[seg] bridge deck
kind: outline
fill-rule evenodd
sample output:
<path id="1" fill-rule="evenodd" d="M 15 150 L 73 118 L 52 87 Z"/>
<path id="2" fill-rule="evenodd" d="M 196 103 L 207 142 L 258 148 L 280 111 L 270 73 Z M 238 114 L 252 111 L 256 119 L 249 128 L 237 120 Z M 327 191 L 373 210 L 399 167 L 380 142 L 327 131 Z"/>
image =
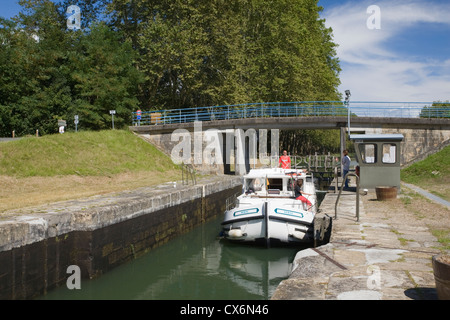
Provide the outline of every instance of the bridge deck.
<path id="1" fill-rule="evenodd" d="M 255 103 L 209 107 L 144 111 L 139 110 L 133 113 L 133 126 L 156 126 L 160 128 L 145 128 L 152 131 L 166 128 L 170 129 L 180 127 L 191 128 L 194 121 L 201 121 L 206 127 L 225 128 L 267 128 L 288 129 L 311 128 L 323 128 L 327 129 L 345 126 L 350 118 L 353 126 L 360 126 L 381 125 L 408 128 L 427 127 L 431 126 L 436 129 L 448 128 L 450 121 L 450 103 L 404 102 L 356 102 L 326 101 L 309 101 L 305 102 L 295 102 Z"/>
<path id="2" fill-rule="evenodd" d="M 268 118 L 251 118 L 209 121 L 201 122 L 202 129 L 214 128 L 219 130 L 234 129 L 238 128 L 245 129 L 275 129 L 286 130 L 309 129 L 334 129 L 345 128 L 347 125 L 347 117 L 341 116 L 331 116 L 327 117 L 290 117 Z M 356 117 L 351 119 L 351 128 L 381 128 L 420 129 L 427 129 L 450 130 L 450 118 L 396 118 L 374 117 Z M 176 129 L 181 129 L 194 130 L 194 122 L 183 122 L 181 123 L 139 125 L 131 126 L 130 129 L 137 133 L 157 133 L 172 132 Z"/>

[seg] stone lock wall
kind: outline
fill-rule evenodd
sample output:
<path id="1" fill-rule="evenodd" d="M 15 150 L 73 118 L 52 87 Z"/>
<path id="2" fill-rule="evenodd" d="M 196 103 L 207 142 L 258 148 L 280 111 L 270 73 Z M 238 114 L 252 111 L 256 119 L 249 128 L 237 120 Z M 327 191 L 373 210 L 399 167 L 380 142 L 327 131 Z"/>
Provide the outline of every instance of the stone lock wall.
<path id="1" fill-rule="evenodd" d="M 81 268 L 81 278 L 95 278 L 119 265 L 147 252 L 163 244 L 224 212 L 226 203 L 225 199 L 240 191 L 242 187 L 240 179 L 235 177 L 222 181 L 187 187 L 183 190 L 175 190 L 149 198 L 148 190 L 118 196 L 119 200 L 112 203 L 110 198 L 105 204 L 92 205 L 90 209 L 85 208 L 79 212 L 61 212 L 58 219 L 50 213 L 42 213 L 38 220 L 43 222 L 39 227 L 33 226 L 24 219 L 1 222 L 0 251 L 0 299 L 26 299 L 38 296 L 57 286 L 65 285 L 68 278 L 67 267 L 74 264 Z M 31 232 L 33 228 L 39 232 Z"/>

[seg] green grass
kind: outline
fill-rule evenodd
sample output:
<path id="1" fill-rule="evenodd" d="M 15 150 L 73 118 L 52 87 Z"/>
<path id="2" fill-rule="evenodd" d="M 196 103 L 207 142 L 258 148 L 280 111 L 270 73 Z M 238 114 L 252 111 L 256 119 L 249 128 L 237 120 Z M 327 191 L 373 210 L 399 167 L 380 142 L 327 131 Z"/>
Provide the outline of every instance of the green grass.
<path id="1" fill-rule="evenodd" d="M 450 250 L 450 230 L 446 229 L 435 229 L 431 230 L 433 235 L 437 238 L 439 243 L 441 243 L 443 247 L 442 249 L 445 250 Z"/>
<path id="2" fill-rule="evenodd" d="M 166 170 L 177 169 L 169 157 L 150 144 L 137 137 L 129 131 L 121 130 L 108 130 L 96 132 L 90 131 L 84 132 L 49 135 L 38 138 L 32 137 L 27 137 L 20 140 L 8 142 L 0 144 L 0 175 L 6 175 L 20 178 L 40 176 L 49 177 L 69 175 L 92 176 L 110 176 L 115 174 L 127 172 L 150 171 L 164 172 Z"/>
<path id="3" fill-rule="evenodd" d="M 401 179 L 408 183 L 416 184 L 419 186 L 423 183 L 427 183 L 442 182 L 450 176 L 450 146 L 448 146 L 439 152 L 428 157 L 422 161 L 416 163 L 407 168 L 403 169 L 401 172 Z"/>

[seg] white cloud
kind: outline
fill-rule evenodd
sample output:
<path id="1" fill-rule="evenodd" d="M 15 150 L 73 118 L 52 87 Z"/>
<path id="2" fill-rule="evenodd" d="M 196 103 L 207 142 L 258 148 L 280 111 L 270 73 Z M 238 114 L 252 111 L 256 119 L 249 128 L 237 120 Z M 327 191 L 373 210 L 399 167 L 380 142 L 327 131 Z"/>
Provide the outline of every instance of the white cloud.
<path id="1" fill-rule="evenodd" d="M 400 53 L 392 49 L 394 41 L 419 24 L 433 25 L 438 24 L 450 30 L 450 20 L 447 15 L 450 10 L 450 3 L 440 3 L 425 1 L 384 1 L 375 2 L 373 1 L 351 1 L 339 6 L 335 6 L 324 12 L 327 26 L 332 27 L 335 41 L 339 46 L 337 52 L 343 70 L 341 74 L 341 92 L 349 88 L 352 92 L 352 100 L 371 101 L 429 101 L 450 99 L 450 62 L 449 58 L 441 60 L 425 56 L 418 56 L 418 52 Z M 381 30 L 372 30 L 367 27 L 367 20 L 371 15 L 367 13 L 367 8 L 375 3 L 381 10 Z M 445 39 L 435 48 L 428 48 L 432 50 L 440 50 L 440 46 L 450 46 L 450 41 Z M 421 42 L 420 37 L 415 40 Z"/>

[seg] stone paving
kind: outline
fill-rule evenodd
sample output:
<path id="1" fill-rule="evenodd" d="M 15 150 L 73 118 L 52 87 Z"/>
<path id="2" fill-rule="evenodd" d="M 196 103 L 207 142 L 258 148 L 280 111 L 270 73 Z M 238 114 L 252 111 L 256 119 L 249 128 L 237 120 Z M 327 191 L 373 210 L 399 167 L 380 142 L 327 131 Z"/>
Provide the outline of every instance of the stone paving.
<path id="1" fill-rule="evenodd" d="M 289 278 L 281 282 L 271 299 L 274 300 L 436 300 L 437 296 L 431 260 L 433 255 L 441 253 L 439 249 L 440 245 L 430 231 L 416 219 L 404 219 L 395 216 L 395 212 L 384 212 L 381 207 L 386 208 L 386 203 L 376 200 L 375 192 L 360 197 L 360 221 L 355 218 L 356 192 L 343 192 L 338 209 L 338 220 L 334 219 L 336 198 L 337 194 L 329 192 L 321 206 L 322 211 L 333 217 L 333 227 L 330 242 L 322 246 L 300 251 L 295 258 L 293 271 Z"/>

